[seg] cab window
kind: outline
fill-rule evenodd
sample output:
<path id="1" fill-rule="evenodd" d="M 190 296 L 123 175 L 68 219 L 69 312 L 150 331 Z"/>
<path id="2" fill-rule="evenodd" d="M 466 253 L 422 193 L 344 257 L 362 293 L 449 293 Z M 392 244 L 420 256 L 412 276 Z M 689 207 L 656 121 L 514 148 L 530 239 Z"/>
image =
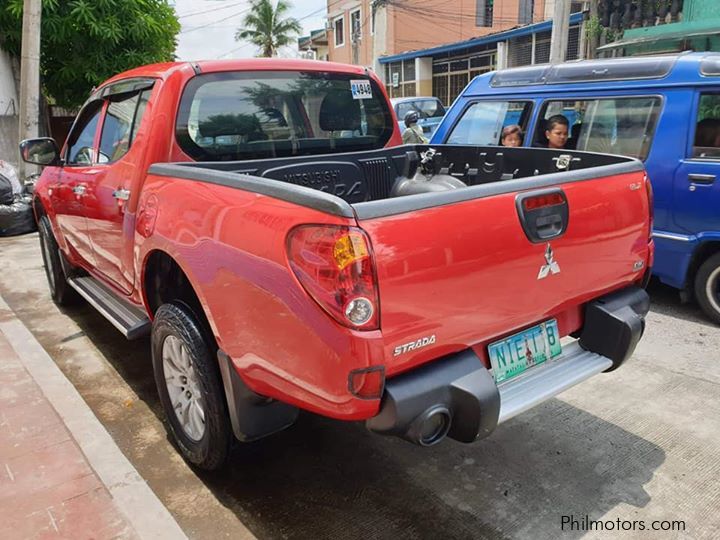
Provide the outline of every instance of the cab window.
<path id="1" fill-rule="evenodd" d="M 692 154 L 693 158 L 718 160 L 716 159 L 720 159 L 720 94 L 701 94 L 696 115 L 696 124 Z"/>
<path id="2" fill-rule="evenodd" d="M 408 112 L 415 111 L 419 114 L 420 118 L 439 118 L 444 116 L 445 110 L 442 104 L 439 100 L 433 99 L 426 99 L 398 103 L 397 108 L 397 115 L 400 120 L 402 120 Z"/>
<path id="3" fill-rule="evenodd" d="M 70 133 L 67 140 L 66 163 L 72 165 L 87 165 L 92 164 L 95 160 L 95 137 L 104 102 L 99 99 L 88 104 L 78 116 L 77 120 Z"/>
<path id="4" fill-rule="evenodd" d="M 563 115 L 568 122 L 568 137 L 565 147 L 570 149 L 623 155 L 641 159 L 646 159 L 651 146 L 661 107 L 661 99 L 657 97 L 630 97 L 626 98 L 591 99 L 587 100 L 552 100 L 545 103 L 540 114 L 534 140 L 534 146 L 546 147 L 548 143 L 546 135 L 547 122 L 552 116 Z"/>
<path id="5" fill-rule="evenodd" d="M 118 96 L 111 96 L 103 124 L 98 159 L 99 163 L 111 163 L 120 159 L 128 152 L 141 121 L 150 91 L 146 90 L 141 93 L 135 93 Z"/>
<path id="6" fill-rule="evenodd" d="M 503 128 L 512 125 L 519 125 L 522 132 L 524 132 L 532 106 L 532 102 L 526 101 L 479 101 L 470 105 L 465 111 L 460 119 L 453 128 L 445 143 L 452 144 L 485 145 L 501 145 L 500 140 Z"/>

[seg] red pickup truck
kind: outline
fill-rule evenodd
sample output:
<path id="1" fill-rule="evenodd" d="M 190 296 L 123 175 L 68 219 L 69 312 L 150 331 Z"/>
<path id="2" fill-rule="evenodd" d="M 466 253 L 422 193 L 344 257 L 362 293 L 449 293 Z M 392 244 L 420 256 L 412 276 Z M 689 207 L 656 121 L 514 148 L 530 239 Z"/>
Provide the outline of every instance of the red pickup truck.
<path id="1" fill-rule="evenodd" d="M 51 138 L 21 142 L 22 159 L 46 166 L 36 187 L 34 205 L 51 296 L 61 306 L 83 296 L 130 340 L 150 332 L 155 378 L 169 429 L 186 461 L 208 470 L 222 466 L 233 438 L 250 442 L 292 425 L 300 409 L 347 421 L 365 420 L 368 429 L 430 446 L 447 436 L 467 443 L 486 436 L 499 424 L 597 373 L 617 368 L 630 356 L 643 332 L 649 301 L 643 287 L 652 259 L 650 186 L 640 162 L 623 157 L 546 149 L 456 146 L 399 146 L 399 130 L 380 80 L 364 68 L 321 62 L 259 59 L 152 65 L 118 75 L 96 89 L 81 110 L 61 151 Z"/>

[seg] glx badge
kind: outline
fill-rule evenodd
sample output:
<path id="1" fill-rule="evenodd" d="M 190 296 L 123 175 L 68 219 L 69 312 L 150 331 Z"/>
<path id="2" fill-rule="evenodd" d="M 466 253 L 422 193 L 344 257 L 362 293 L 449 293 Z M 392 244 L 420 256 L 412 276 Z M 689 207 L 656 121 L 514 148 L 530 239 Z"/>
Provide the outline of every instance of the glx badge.
<path id="1" fill-rule="evenodd" d="M 560 268 L 558 263 L 554 259 L 554 253 L 551 247 L 550 243 L 548 243 L 545 252 L 545 259 L 546 263 L 541 267 L 537 278 L 538 280 L 546 278 L 550 274 L 555 274 L 560 273 Z"/>

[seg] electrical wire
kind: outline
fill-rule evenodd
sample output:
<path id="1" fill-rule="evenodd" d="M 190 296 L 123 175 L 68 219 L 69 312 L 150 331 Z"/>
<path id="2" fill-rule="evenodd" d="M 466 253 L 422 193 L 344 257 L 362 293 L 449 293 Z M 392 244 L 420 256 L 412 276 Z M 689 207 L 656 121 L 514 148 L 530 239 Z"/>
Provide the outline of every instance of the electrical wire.
<path id="1" fill-rule="evenodd" d="M 176 18 L 180 19 L 194 16 L 213 12 L 231 8 L 231 7 L 235 7 L 247 3 L 247 0 L 243 0 L 245 1 L 238 2 L 224 6 L 211 8 L 202 10 L 195 12 L 183 14 L 178 14 Z"/>

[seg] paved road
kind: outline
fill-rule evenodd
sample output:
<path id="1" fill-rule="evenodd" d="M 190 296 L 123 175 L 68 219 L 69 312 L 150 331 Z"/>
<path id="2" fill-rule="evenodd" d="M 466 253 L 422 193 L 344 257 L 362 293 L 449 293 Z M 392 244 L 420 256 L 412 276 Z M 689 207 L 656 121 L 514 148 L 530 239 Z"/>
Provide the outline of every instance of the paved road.
<path id="1" fill-rule="evenodd" d="M 720 332 L 693 305 L 681 305 L 672 289 L 652 286 L 653 305 L 646 335 L 630 363 L 614 373 L 602 375 L 499 427 L 491 438 L 469 446 L 450 441 L 426 450 L 398 440 L 371 435 L 361 424 L 345 424 L 306 414 L 290 429 L 267 440 L 237 448 L 228 469 L 218 474 L 196 474 L 173 451 L 164 431 L 152 377 L 148 341 L 128 342 L 87 305 L 61 312 L 49 300 L 35 234 L 13 239 L 0 239 L 0 292 L 70 379 L 127 456 L 192 539 L 246 538 L 249 530 L 259 538 L 323 539 L 410 538 L 578 538 L 588 533 L 561 529 L 562 515 L 607 520 L 644 520 L 648 528 L 653 520 L 685 520 L 685 533 L 626 532 L 620 538 L 720 538 L 720 355 Z M 590 538 L 608 538 L 608 533 L 592 532 Z"/>

